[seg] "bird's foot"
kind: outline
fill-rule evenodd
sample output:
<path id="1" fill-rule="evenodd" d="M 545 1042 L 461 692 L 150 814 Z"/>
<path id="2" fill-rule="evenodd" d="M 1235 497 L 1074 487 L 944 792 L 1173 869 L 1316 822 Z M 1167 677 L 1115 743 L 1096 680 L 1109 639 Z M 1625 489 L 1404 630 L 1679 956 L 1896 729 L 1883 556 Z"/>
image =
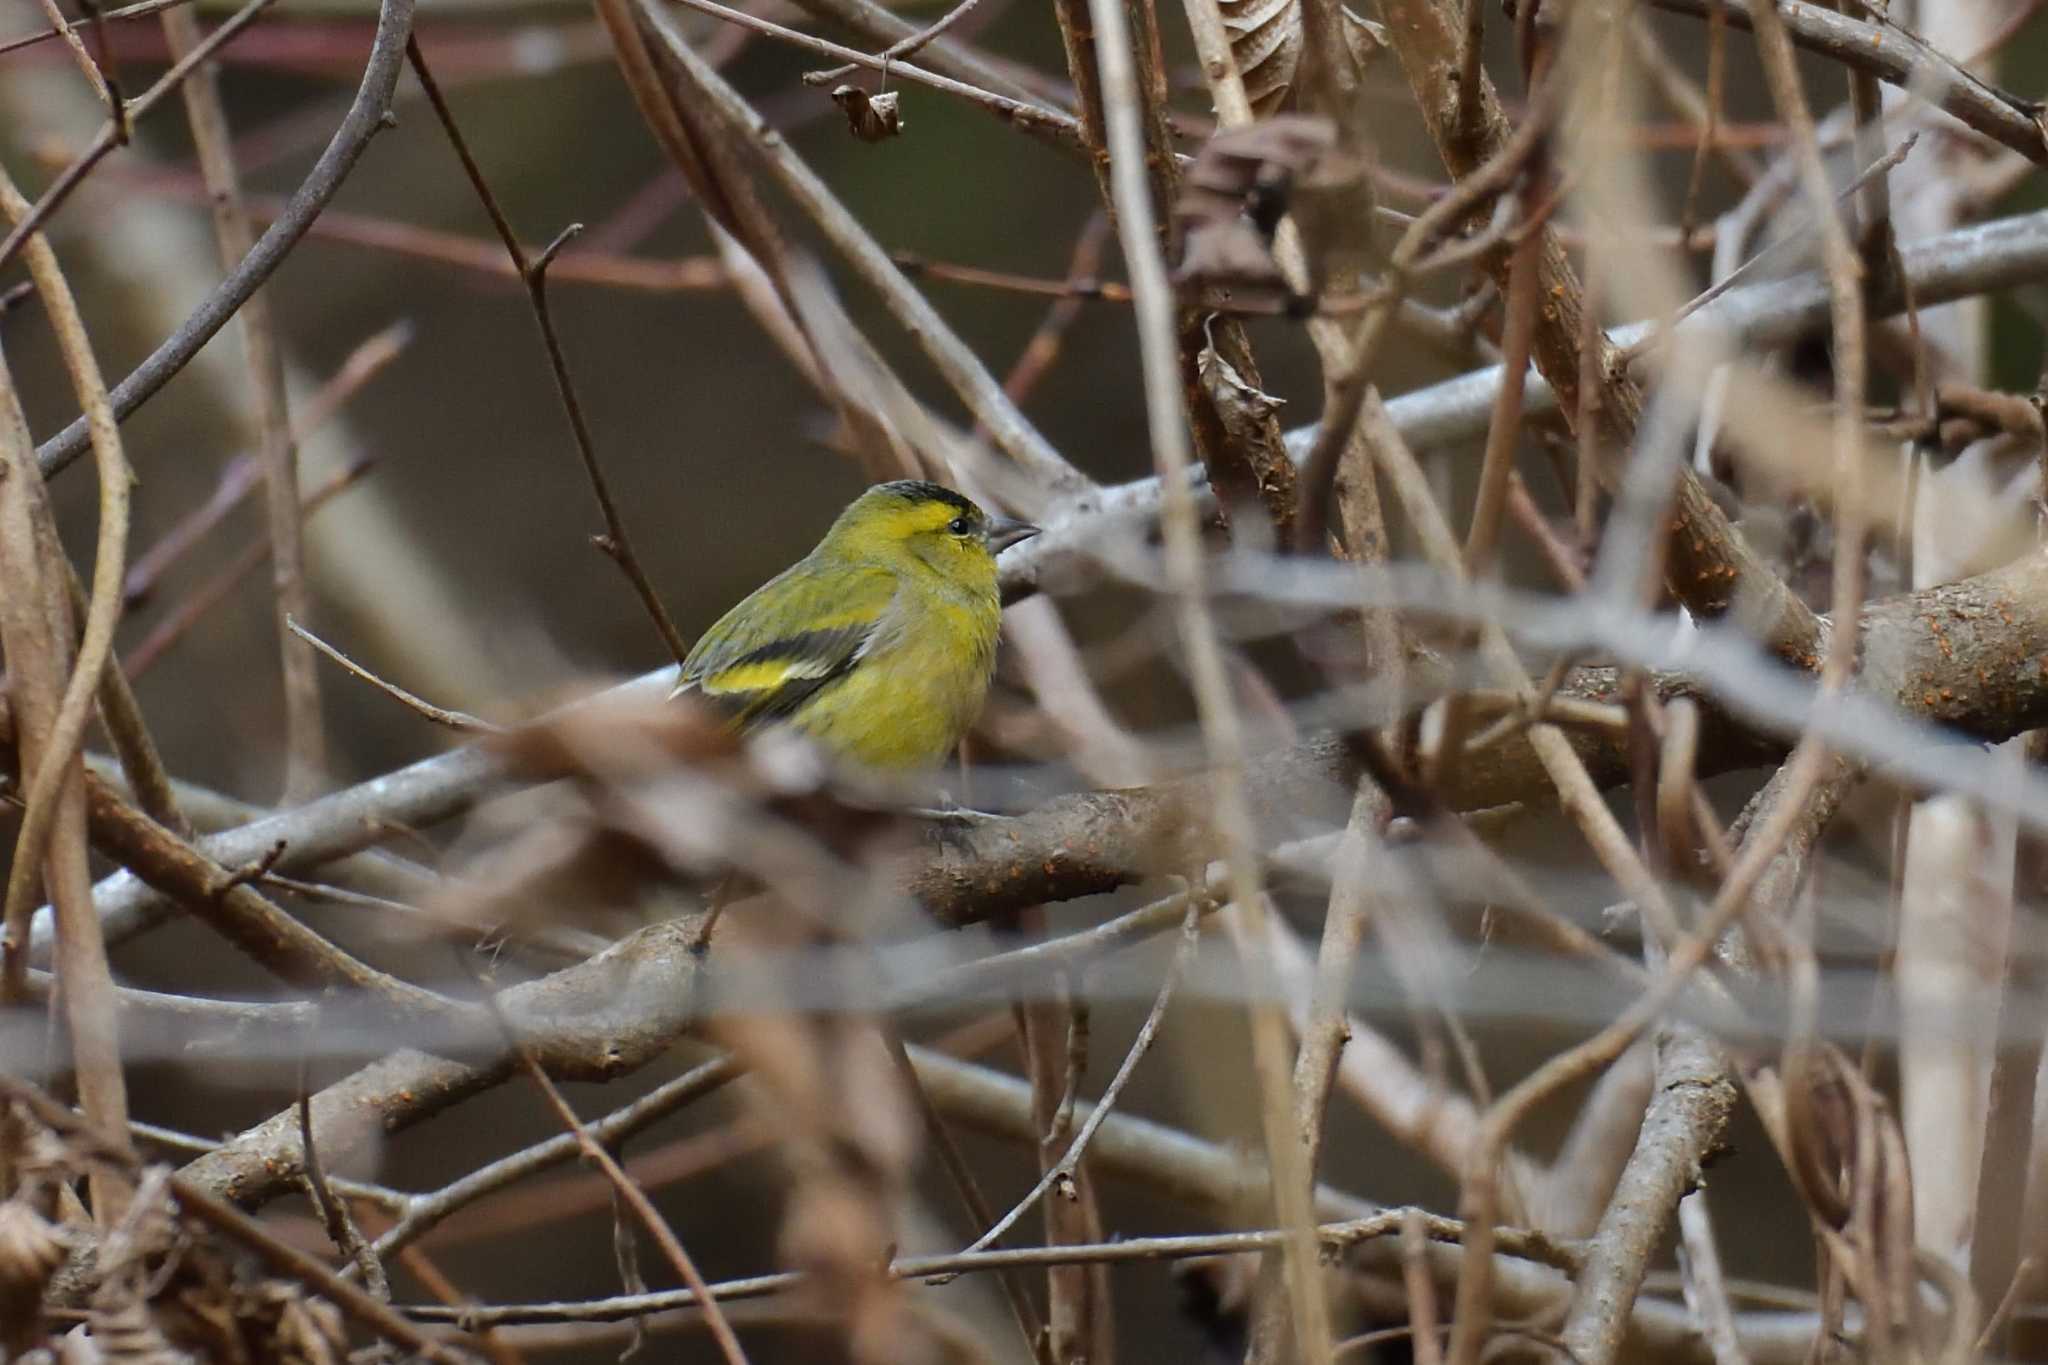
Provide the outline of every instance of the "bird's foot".
<path id="1" fill-rule="evenodd" d="M 909 809 L 908 814 L 923 823 L 926 837 L 932 844 L 959 854 L 973 854 L 972 837 L 977 831 L 1002 822 L 1006 817 L 957 805 L 942 797 L 945 803 L 937 807 Z"/>

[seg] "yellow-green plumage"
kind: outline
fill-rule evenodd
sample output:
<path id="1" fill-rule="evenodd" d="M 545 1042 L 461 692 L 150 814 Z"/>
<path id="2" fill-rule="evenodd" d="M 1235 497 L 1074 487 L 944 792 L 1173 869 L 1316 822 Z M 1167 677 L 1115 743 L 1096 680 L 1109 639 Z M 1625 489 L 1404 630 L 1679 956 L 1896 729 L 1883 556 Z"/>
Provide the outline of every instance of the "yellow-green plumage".
<path id="1" fill-rule="evenodd" d="M 684 662 L 677 691 L 692 690 L 731 711 L 742 728 L 786 722 L 836 756 L 875 769 L 915 769 L 941 763 L 979 714 L 993 670 L 1001 615 L 995 557 L 1002 547 L 1034 533 L 1035 528 L 989 516 L 962 496 L 930 483 L 902 481 L 872 487 L 845 510 L 811 554 L 748 596 L 707 631 Z"/>

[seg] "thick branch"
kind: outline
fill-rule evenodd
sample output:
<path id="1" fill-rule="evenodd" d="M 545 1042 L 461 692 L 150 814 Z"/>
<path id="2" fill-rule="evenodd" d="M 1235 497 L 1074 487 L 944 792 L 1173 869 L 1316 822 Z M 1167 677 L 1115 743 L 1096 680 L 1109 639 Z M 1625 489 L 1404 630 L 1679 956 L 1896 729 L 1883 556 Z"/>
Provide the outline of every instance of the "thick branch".
<path id="1" fill-rule="evenodd" d="M 497 1009 L 551 1074 L 560 1079 L 599 1081 L 626 1075 L 662 1055 L 695 1018 L 695 984 L 702 957 L 691 948 L 700 926 L 685 918 L 645 929 L 591 960 L 541 979 L 508 988 L 497 997 Z M 516 1058 L 496 1042 L 467 1062 L 404 1048 L 324 1089 L 312 1098 L 312 1119 L 320 1150 L 329 1163 L 381 1132 L 399 1132 L 511 1076 Z M 195 1186 L 244 1204 L 256 1204 L 295 1187 L 304 1157 L 296 1105 L 189 1165 L 182 1175 Z"/>
<path id="2" fill-rule="evenodd" d="M 1629 1323 L 1629 1312 L 1679 1199 L 1700 1179 L 1700 1165 L 1721 1133 L 1735 1102 L 1735 1091 L 1717 1047 L 1705 1035 L 1690 1027 L 1679 1029 L 1660 1043 L 1656 1089 L 1638 1135 L 1635 1152 L 1593 1235 L 1563 1336 L 1576 1361 L 1605 1362 L 1615 1359 Z"/>

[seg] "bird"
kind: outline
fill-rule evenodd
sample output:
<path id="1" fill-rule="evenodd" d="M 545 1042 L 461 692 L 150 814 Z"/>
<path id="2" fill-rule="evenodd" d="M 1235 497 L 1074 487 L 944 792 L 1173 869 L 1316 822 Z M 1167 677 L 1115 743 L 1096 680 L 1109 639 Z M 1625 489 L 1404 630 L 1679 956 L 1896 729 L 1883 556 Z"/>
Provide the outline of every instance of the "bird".
<path id="1" fill-rule="evenodd" d="M 900 480 L 871 486 L 844 509 L 812 551 L 734 606 L 699 639 L 682 664 L 673 696 L 694 693 L 721 710 L 742 733 L 780 724 L 805 736 L 835 762 L 887 774 L 936 768 L 954 750 L 980 712 L 993 674 L 1001 613 L 996 556 L 1039 532 L 1038 526 L 989 513 L 949 487 L 921 480 Z"/>

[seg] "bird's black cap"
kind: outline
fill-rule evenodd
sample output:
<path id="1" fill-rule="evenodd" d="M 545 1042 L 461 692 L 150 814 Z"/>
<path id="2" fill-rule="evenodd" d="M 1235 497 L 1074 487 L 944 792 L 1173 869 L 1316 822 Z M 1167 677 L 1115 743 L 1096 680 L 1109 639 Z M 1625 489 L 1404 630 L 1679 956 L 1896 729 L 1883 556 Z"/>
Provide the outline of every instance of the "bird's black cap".
<path id="1" fill-rule="evenodd" d="M 920 480 L 900 480 L 877 485 L 874 491 L 884 492 L 910 503 L 935 502 L 947 505 L 961 512 L 972 513 L 980 510 L 968 499 L 956 491 L 932 482 Z"/>

